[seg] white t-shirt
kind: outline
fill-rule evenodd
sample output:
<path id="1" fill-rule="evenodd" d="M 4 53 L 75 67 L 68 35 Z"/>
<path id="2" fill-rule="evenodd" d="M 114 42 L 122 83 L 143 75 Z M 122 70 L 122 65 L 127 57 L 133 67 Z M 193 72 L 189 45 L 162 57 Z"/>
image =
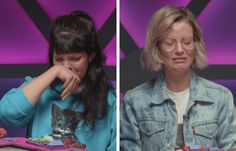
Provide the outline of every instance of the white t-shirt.
<path id="1" fill-rule="evenodd" d="M 175 103 L 178 117 L 178 124 L 183 123 L 183 117 L 186 111 L 187 107 L 187 105 L 189 98 L 190 94 L 189 89 L 188 87 L 186 90 L 179 92 L 173 92 L 168 89 L 167 88 L 167 92 L 169 96 L 174 102 Z"/>

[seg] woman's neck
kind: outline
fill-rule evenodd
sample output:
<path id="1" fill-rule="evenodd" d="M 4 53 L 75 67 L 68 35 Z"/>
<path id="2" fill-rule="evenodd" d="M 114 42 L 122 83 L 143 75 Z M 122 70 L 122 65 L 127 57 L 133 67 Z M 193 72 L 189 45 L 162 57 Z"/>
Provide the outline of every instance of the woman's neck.
<path id="1" fill-rule="evenodd" d="M 164 70 L 166 82 L 167 84 L 167 88 L 171 91 L 176 92 L 180 92 L 186 90 L 190 85 L 190 78 L 191 70 L 183 71 L 176 71 Z"/>

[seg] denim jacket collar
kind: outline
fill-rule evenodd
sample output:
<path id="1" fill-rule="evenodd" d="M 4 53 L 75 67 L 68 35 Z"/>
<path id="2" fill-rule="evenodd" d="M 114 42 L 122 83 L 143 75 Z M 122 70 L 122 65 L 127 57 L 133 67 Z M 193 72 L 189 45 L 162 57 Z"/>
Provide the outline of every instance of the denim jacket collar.
<path id="1" fill-rule="evenodd" d="M 196 102 L 196 101 L 200 102 L 213 103 L 214 100 L 208 95 L 206 90 L 202 83 L 198 80 L 200 80 L 198 76 L 192 71 L 191 73 L 190 86 L 190 101 Z M 170 100 L 170 98 L 167 93 L 167 89 L 165 77 L 163 71 L 156 79 L 153 89 L 152 94 L 153 101 L 152 99 L 151 103 L 156 104 L 161 104 L 166 101 Z"/>
<path id="2" fill-rule="evenodd" d="M 166 90 L 167 90 L 165 76 L 164 78 L 164 74 L 162 71 L 159 76 L 156 79 L 153 89 L 152 94 L 152 98 L 153 98 L 151 102 L 151 103 L 156 104 L 161 104 L 166 101 L 169 100 L 169 97 Z"/>
<path id="3" fill-rule="evenodd" d="M 190 100 L 201 102 L 212 103 L 214 103 L 214 99 L 208 94 L 206 88 L 203 84 L 204 83 L 199 81 L 201 80 L 192 70 L 191 74 L 190 89 Z"/>

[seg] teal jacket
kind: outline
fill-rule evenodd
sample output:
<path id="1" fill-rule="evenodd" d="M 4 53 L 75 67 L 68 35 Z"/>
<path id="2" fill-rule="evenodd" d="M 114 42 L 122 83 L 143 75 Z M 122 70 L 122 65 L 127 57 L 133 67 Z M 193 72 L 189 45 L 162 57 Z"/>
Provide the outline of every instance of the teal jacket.
<path id="1" fill-rule="evenodd" d="M 72 96 L 68 97 L 65 101 L 61 101 L 60 94 L 50 87 L 44 91 L 40 98 L 39 102 L 34 106 L 30 102 L 27 98 L 22 90 L 22 86 L 26 84 L 33 79 L 30 77 L 26 77 L 26 80 L 21 87 L 12 89 L 6 94 L 4 96 L 0 102 L 0 119 L 6 123 L 20 127 L 26 127 L 30 124 L 31 129 L 30 132 L 31 137 L 41 137 L 52 133 L 51 122 L 52 115 L 51 107 L 53 103 L 60 107 L 61 109 L 65 109 L 69 107 L 75 98 Z M 84 120 L 80 121 L 75 131 L 75 134 L 79 139 L 81 143 L 86 144 L 86 148 L 90 151 L 116 151 L 116 98 L 114 92 L 110 91 L 108 95 L 108 102 L 107 100 L 108 108 L 108 112 L 105 118 L 96 121 L 95 126 L 92 130 L 91 125 L 84 125 Z M 80 101 L 76 101 L 79 102 L 75 105 L 76 111 L 83 111 L 83 105 Z"/>
<path id="2" fill-rule="evenodd" d="M 127 92 L 124 98 L 123 104 L 121 108 L 120 127 L 121 128 L 120 135 L 120 147 L 121 151 L 173 151 L 176 146 L 177 128 L 178 128 L 177 117 L 177 113 L 175 108 L 175 104 L 169 97 L 167 93 L 166 83 L 164 75 L 162 73 L 159 77 L 143 84 Z M 184 118 L 183 127 L 183 132 L 185 144 L 189 146 L 192 145 L 197 145 L 208 148 L 213 147 L 223 148 L 225 150 L 236 149 L 236 112 L 231 92 L 226 88 L 218 84 L 211 82 L 192 73 L 191 75 L 190 88 L 190 97 Z"/>

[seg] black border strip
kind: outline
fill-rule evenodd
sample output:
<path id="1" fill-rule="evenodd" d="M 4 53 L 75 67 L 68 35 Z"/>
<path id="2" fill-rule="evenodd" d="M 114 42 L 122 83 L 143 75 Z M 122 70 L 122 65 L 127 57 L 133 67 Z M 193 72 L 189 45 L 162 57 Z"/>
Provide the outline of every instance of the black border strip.
<path id="1" fill-rule="evenodd" d="M 121 50 L 123 50 L 125 54 L 126 55 L 127 55 L 134 51 L 139 49 L 138 45 L 136 43 L 129 34 L 125 28 L 122 24 L 121 22 L 120 25 L 120 46 Z"/>
<path id="2" fill-rule="evenodd" d="M 99 43 L 102 49 L 104 49 L 116 34 L 116 8 L 105 22 L 98 32 L 98 33 L 99 39 L 98 37 Z"/>
<path id="3" fill-rule="evenodd" d="M 141 68 L 140 63 L 138 59 L 139 56 L 138 53 L 132 53 L 131 58 L 127 57 L 130 58 L 124 62 L 121 62 L 121 69 L 120 69 L 123 74 L 120 75 L 120 84 L 121 92 L 125 92 L 130 89 L 131 89 L 140 84 L 156 77 L 160 73 L 158 72 L 151 72 Z M 200 76 L 205 78 L 209 80 L 236 80 L 236 65 L 211 65 L 206 68 L 207 69 L 201 70 L 199 70 L 195 69 L 195 72 Z M 132 68 L 126 68 L 128 67 L 124 66 L 128 64 L 131 64 Z"/>
<path id="4" fill-rule="evenodd" d="M 0 72 L 1 70 L 0 78 L 22 78 L 29 75 L 34 77 L 39 75 L 46 71 L 49 67 L 48 64 L 0 64 Z M 106 66 L 105 69 L 108 75 L 109 79 L 114 80 L 116 79 L 116 68 L 113 66 Z"/>
<path id="5" fill-rule="evenodd" d="M 187 8 L 190 9 L 195 16 L 199 16 L 204 9 L 208 4 L 210 1 L 211 0 L 192 0 L 188 3 Z"/>
<path id="6" fill-rule="evenodd" d="M 51 22 L 50 18 L 48 16 L 40 6 L 35 0 L 18 0 L 18 2 L 31 19 L 34 23 L 45 38 L 46 39 L 48 40 L 49 30 L 49 26 Z"/>

